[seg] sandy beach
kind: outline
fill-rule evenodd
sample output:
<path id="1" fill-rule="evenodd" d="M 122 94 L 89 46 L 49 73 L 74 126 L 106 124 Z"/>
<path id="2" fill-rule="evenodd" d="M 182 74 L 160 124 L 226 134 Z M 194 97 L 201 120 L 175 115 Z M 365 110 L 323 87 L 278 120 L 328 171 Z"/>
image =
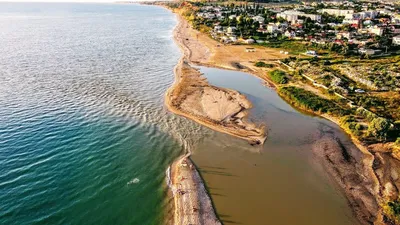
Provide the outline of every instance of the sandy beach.
<path id="1" fill-rule="evenodd" d="M 254 63 L 261 61 L 271 64 L 277 64 L 277 61 L 287 57 L 287 55 L 282 54 L 279 49 L 266 48 L 257 46 L 251 46 L 254 52 L 249 52 L 245 51 L 250 47 L 246 45 L 224 45 L 211 38 L 205 34 L 191 28 L 187 21 L 179 16 L 180 24 L 176 34 L 183 46 L 182 46 L 186 53 L 187 59 L 191 62 L 200 65 L 230 70 L 240 71 L 252 74 L 268 82 L 269 86 L 274 86 L 273 81 L 272 83 L 266 73 L 271 69 L 256 67 Z M 195 51 L 191 51 L 191 49 L 195 49 Z"/>

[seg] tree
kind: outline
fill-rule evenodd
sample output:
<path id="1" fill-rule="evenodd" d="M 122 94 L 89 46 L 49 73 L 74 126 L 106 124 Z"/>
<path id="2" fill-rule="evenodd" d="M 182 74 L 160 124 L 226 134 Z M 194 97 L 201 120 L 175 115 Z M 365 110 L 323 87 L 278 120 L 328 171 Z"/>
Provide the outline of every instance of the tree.
<path id="1" fill-rule="evenodd" d="M 373 119 L 369 125 L 368 129 L 368 133 L 371 135 L 376 137 L 380 139 L 385 138 L 386 140 L 387 133 L 390 127 L 390 123 L 387 119 L 380 117 Z"/>

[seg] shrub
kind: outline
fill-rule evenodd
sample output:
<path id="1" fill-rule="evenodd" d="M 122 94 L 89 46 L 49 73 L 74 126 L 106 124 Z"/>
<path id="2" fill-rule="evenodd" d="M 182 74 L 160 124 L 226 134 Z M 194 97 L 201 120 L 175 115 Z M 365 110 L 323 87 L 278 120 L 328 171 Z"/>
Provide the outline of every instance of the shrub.
<path id="1" fill-rule="evenodd" d="M 292 86 L 288 87 L 283 87 L 278 90 L 280 95 L 290 102 L 296 106 L 309 111 L 317 112 L 322 113 L 326 113 L 338 116 L 344 116 L 348 114 L 348 112 L 337 105 L 331 100 L 322 98 L 315 94 L 309 91 L 295 87 Z M 345 118 L 344 121 L 348 121 Z"/>
<path id="2" fill-rule="evenodd" d="M 387 202 L 387 203 L 383 205 L 383 209 L 385 213 L 391 220 L 397 224 L 400 222 L 400 203 L 398 199 L 396 200 Z"/>
<path id="3" fill-rule="evenodd" d="M 280 84 L 284 84 L 288 82 L 288 80 L 284 71 L 278 70 L 274 70 L 268 73 L 271 79 L 276 83 Z"/>
<path id="4" fill-rule="evenodd" d="M 258 62 L 254 64 L 257 68 L 258 67 L 273 68 L 275 66 L 272 64 L 268 64 L 264 62 L 258 61 L 260 62 Z"/>
<path id="5" fill-rule="evenodd" d="M 390 127 L 390 123 L 387 119 L 380 117 L 379 117 L 372 120 L 369 125 L 368 132 L 370 135 L 376 137 L 380 139 L 385 138 L 387 137 L 387 133 Z"/>
<path id="6" fill-rule="evenodd" d="M 357 122 L 354 116 L 347 115 L 349 116 L 345 116 L 340 119 L 340 124 L 347 132 L 351 133 L 356 136 L 360 136 L 362 134 L 361 129 L 362 131 L 362 125 Z"/>

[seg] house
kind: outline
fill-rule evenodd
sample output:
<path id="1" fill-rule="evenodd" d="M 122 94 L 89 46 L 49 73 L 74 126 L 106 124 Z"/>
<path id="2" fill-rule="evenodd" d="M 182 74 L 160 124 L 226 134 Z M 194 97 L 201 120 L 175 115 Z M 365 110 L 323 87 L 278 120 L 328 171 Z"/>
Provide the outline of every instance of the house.
<path id="1" fill-rule="evenodd" d="M 392 38 L 394 39 L 392 41 L 393 45 L 395 45 L 399 46 L 400 44 L 400 36 L 396 36 Z"/>
<path id="2" fill-rule="evenodd" d="M 256 41 L 252 39 L 251 39 L 244 40 L 244 43 L 249 44 L 254 44 L 255 42 Z"/>
<path id="3" fill-rule="evenodd" d="M 345 24 L 356 25 L 358 28 L 360 20 L 356 19 L 345 18 L 342 23 L 343 24 Z"/>
<path id="4" fill-rule="evenodd" d="M 375 52 L 378 50 L 370 49 L 359 49 L 359 53 L 361 54 L 368 55 L 374 55 L 378 52 Z"/>
<path id="5" fill-rule="evenodd" d="M 228 34 L 232 34 L 238 29 L 236 27 L 229 27 L 228 26 L 227 31 Z"/>
<path id="6" fill-rule="evenodd" d="M 217 31 L 215 32 L 220 31 L 222 30 L 222 26 L 218 25 L 214 26 L 214 31 Z"/>
<path id="7" fill-rule="evenodd" d="M 278 26 L 275 24 L 268 24 L 267 27 L 267 31 L 270 33 L 272 33 L 276 31 L 277 29 L 278 31 Z"/>
<path id="8" fill-rule="evenodd" d="M 307 55 L 316 56 L 317 56 L 317 55 L 316 51 L 313 51 L 309 50 L 308 51 L 307 50 L 305 54 Z"/>
<path id="9" fill-rule="evenodd" d="M 280 13 L 277 14 L 277 18 L 278 17 L 285 19 L 287 21 L 294 22 L 298 20 L 298 15 L 294 13 L 293 14 L 293 10 L 291 11 L 287 11 Z M 297 12 L 296 10 L 295 12 Z"/>
<path id="10" fill-rule="evenodd" d="M 285 36 L 289 38 L 294 38 L 296 35 L 294 31 L 288 31 L 288 30 L 284 33 L 284 37 Z"/>
<path id="11" fill-rule="evenodd" d="M 340 16 L 346 16 L 348 14 L 353 14 L 354 12 L 354 10 L 349 10 L 333 9 L 323 9 L 319 11 L 322 13 L 326 13 L 331 15 Z"/>
<path id="12" fill-rule="evenodd" d="M 280 17 L 284 18 L 285 20 L 290 21 L 293 23 L 297 21 L 299 16 L 307 17 L 314 21 L 320 22 L 321 20 L 321 15 L 313 14 L 307 14 L 303 12 L 294 10 L 288 10 L 281 13 L 278 13 L 277 16 Z"/>
<path id="13" fill-rule="evenodd" d="M 255 48 L 246 48 L 246 50 L 244 51 L 249 52 L 255 52 L 256 51 Z"/>
<path id="14" fill-rule="evenodd" d="M 257 32 L 265 34 L 270 32 L 269 31 L 265 29 L 259 28 L 257 31 Z"/>
<path id="15" fill-rule="evenodd" d="M 304 14 L 303 16 L 307 17 L 314 21 L 320 22 L 322 17 L 320 16 L 322 15 L 312 14 Z"/>
<path id="16" fill-rule="evenodd" d="M 341 32 L 337 34 L 336 37 L 338 39 L 343 39 L 345 38 L 349 40 L 353 38 L 353 34 L 349 32 Z"/>
<path id="17" fill-rule="evenodd" d="M 260 23 L 261 24 L 263 24 L 265 20 L 265 18 L 261 16 L 256 16 L 252 17 L 253 21 L 256 21 Z"/>
<path id="18" fill-rule="evenodd" d="M 236 19 L 236 15 L 231 15 L 230 14 L 229 19 L 232 20 Z"/>
<path id="19" fill-rule="evenodd" d="M 225 36 L 221 37 L 221 42 L 226 43 L 230 43 L 231 41 L 229 37 Z"/>
<path id="20" fill-rule="evenodd" d="M 375 26 L 373 27 L 372 27 L 368 29 L 369 33 L 370 33 L 381 36 L 383 33 L 383 29 L 379 27 Z"/>

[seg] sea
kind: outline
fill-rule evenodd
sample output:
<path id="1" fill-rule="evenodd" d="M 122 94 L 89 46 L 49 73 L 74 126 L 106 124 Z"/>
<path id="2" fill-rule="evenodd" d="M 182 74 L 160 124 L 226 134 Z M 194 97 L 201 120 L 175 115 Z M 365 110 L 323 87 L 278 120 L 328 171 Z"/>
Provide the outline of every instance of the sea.
<path id="1" fill-rule="evenodd" d="M 126 4 L 32 3 L 0 3 L 0 224 L 162 224 L 170 206 L 165 172 L 169 165 L 190 145 L 188 135 L 201 138 L 202 129 L 199 125 L 169 113 L 164 106 L 164 93 L 174 80 L 173 69 L 181 55 L 172 37 L 177 21 L 172 13 L 160 7 Z"/>
<path id="2" fill-rule="evenodd" d="M 65 3 L 0 3 L 0 225 L 61 224 L 94 224 L 137 225 L 166 224 L 173 216 L 173 202 L 168 186 L 166 172 L 171 163 L 186 151 L 192 150 L 194 161 L 202 176 L 214 202 L 217 214 L 224 224 L 275 225 L 297 224 L 312 225 L 328 224 L 349 225 L 357 224 L 342 192 L 318 165 L 310 154 L 315 132 L 325 127 L 341 132 L 339 128 L 328 121 L 302 114 L 287 104 L 272 90 L 264 86 L 260 80 L 248 74 L 207 68 L 200 69 L 213 85 L 236 89 L 246 95 L 254 104 L 255 108 L 251 110 L 251 119 L 266 125 L 269 137 L 264 146 L 254 147 L 234 137 L 216 132 L 169 112 L 164 105 L 164 94 L 174 81 L 173 70 L 182 54 L 173 38 L 173 30 L 177 23 L 176 15 L 161 7 L 135 4 Z"/>

